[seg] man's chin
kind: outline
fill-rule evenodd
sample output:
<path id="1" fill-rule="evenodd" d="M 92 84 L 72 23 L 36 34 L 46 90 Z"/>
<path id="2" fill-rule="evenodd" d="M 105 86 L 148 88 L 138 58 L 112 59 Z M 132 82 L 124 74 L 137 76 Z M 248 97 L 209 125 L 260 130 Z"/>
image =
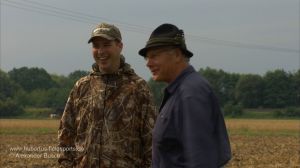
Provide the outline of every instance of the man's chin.
<path id="1" fill-rule="evenodd" d="M 154 76 L 153 74 L 152 78 L 153 80 L 158 82 L 163 81 L 158 77 L 160 76 Z"/>
<path id="2" fill-rule="evenodd" d="M 102 72 L 106 73 L 110 73 L 111 71 L 111 69 L 105 66 L 99 66 L 99 68 Z"/>

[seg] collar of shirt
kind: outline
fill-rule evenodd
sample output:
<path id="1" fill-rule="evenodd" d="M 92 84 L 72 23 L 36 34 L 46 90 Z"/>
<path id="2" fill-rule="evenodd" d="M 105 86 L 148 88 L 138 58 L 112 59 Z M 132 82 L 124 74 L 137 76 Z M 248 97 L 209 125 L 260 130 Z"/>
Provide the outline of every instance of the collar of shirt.
<path id="1" fill-rule="evenodd" d="M 189 74 L 195 72 L 195 68 L 194 70 L 193 66 L 189 65 L 188 67 L 183 70 L 180 74 L 180 75 L 177 76 L 175 80 L 166 87 L 165 92 L 166 93 L 170 95 L 175 92 L 175 91 L 180 84 L 188 75 Z"/>
<path id="2" fill-rule="evenodd" d="M 163 99 L 159 109 L 159 113 L 160 112 L 162 108 L 171 95 L 175 92 L 177 88 L 181 83 L 188 75 L 189 74 L 195 72 L 195 70 L 190 64 L 188 67 L 183 70 L 180 74 L 180 75 L 177 76 L 176 79 L 165 88 L 164 93 Z"/>

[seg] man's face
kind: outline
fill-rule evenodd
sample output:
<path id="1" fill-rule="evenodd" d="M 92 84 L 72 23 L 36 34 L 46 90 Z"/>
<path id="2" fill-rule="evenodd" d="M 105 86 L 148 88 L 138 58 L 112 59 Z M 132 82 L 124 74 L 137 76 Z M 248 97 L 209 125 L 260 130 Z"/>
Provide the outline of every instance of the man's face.
<path id="1" fill-rule="evenodd" d="M 147 62 L 146 65 L 149 69 L 151 71 L 153 80 L 157 81 L 161 81 L 169 83 L 173 81 L 174 80 L 176 76 L 174 73 L 175 72 L 177 67 L 178 59 L 176 56 L 176 49 L 173 47 L 158 47 L 160 48 L 149 49 L 146 54 L 145 58 Z"/>
<path id="2" fill-rule="evenodd" d="M 93 39 L 92 44 L 92 50 L 94 59 L 97 64 L 102 72 L 108 73 L 112 73 L 117 71 L 119 69 L 120 63 L 120 54 L 122 50 L 123 46 L 122 42 L 116 41 L 115 40 L 111 41 L 101 37 L 97 37 Z"/>

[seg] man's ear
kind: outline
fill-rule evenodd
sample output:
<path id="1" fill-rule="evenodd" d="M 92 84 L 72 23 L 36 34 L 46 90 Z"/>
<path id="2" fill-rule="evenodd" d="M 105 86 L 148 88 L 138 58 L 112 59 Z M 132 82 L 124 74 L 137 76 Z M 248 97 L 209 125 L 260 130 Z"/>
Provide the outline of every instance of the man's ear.
<path id="1" fill-rule="evenodd" d="M 121 49 L 123 49 L 123 44 L 120 40 L 119 44 L 118 44 Z"/>
<path id="2" fill-rule="evenodd" d="M 174 50 L 176 61 L 177 62 L 181 62 L 184 58 L 184 56 L 181 50 L 182 49 L 177 48 Z"/>

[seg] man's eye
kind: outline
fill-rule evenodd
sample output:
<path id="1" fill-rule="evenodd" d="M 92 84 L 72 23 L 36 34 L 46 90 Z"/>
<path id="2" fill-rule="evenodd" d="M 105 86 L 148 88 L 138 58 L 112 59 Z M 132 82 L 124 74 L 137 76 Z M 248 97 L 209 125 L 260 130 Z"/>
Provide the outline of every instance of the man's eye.
<path id="1" fill-rule="evenodd" d="M 151 55 L 143 58 L 145 58 L 145 60 L 146 60 L 155 58 L 157 55 L 158 54 L 153 54 Z"/>
<path id="2" fill-rule="evenodd" d="M 105 47 L 111 46 L 111 44 L 104 44 Z"/>
<path id="3" fill-rule="evenodd" d="M 157 57 L 159 53 L 153 53 L 155 54 L 151 55 L 151 58 L 153 58 Z"/>

